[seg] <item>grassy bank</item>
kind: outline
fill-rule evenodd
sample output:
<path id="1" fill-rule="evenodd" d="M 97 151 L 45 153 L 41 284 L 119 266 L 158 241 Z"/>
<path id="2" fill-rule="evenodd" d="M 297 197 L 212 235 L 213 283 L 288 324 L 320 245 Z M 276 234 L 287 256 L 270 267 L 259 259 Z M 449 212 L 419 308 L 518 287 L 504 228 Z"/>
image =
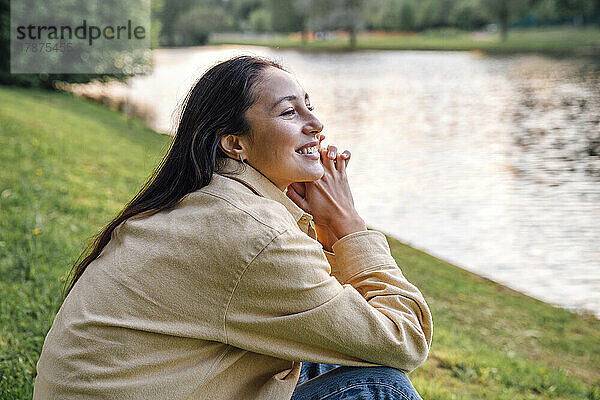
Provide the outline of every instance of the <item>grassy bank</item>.
<path id="1" fill-rule="evenodd" d="M 131 198 L 167 147 L 168 139 L 113 111 L 68 95 L 0 87 L 0 294 L 0 399 L 31 399 L 35 367 L 45 336 L 60 305 L 61 280 L 81 250 L 84 242 Z M 408 278 L 422 289 L 432 308 L 435 324 L 434 343 L 429 361 L 410 376 L 425 399 L 600 399 L 600 322 L 592 318 L 569 313 L 512 291 L 390 239 L 393 253 Z"/>
<path id="2" fill-rule="evenodd" d="M 358 35 L 356 48 L 362 50 L 419 50 L 460 51 L 473 50 L 495 53 L 537 52 L 560 55 L 600 55 L 600 29 L 593 27 L 580 28 L 566 27 L 518 29 L 511 30 L 506 41 L 501 41 L 498 34 L 475 33 L 452 30 L 443 30 L 431 31 L 415 34 L 364 32 Z M 349 46 L 347 37 L 342 36 L 329 40 L 314 40 L 303 43 L 299 35 L 277 35 L 261 37 L 236 34 L 217 34 L 212 36 L 210 40 L 210 44 L 231 44 L 260 45 L 272 47 L 305 49 L 310 50 L 347 50 Z"/>

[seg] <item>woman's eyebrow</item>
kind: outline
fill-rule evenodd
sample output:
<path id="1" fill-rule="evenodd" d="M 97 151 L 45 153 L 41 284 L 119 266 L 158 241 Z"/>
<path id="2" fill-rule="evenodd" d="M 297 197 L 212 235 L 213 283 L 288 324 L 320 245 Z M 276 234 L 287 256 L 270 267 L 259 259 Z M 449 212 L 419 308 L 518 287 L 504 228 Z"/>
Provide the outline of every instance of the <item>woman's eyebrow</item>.
<path id="1" fill-rule="evenodd" d="M 294 95 L 288 95 L 280 98 L 272 105 L 271 109 L 273 109 L 279 104 L 284 101 L 288 100 L 291 101 L 298 100 L 298 96 Z M 305 95 L 305 100 L 308 100 L 309 97 L 307 93 Z"/>

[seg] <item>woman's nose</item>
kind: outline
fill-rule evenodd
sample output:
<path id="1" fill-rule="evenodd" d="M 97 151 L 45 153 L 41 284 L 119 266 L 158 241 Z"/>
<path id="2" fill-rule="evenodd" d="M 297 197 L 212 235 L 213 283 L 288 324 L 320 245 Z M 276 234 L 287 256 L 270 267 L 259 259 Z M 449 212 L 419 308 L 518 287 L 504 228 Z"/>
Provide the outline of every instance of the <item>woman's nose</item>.
<path id="1" fill-rule="evenodd" d="M 311 119 L 305 124 L 303 131 L 307 134 L 313 134 L 320 133 L 323 129 L 323 125 L 320 120 L 313 115 Z"/>

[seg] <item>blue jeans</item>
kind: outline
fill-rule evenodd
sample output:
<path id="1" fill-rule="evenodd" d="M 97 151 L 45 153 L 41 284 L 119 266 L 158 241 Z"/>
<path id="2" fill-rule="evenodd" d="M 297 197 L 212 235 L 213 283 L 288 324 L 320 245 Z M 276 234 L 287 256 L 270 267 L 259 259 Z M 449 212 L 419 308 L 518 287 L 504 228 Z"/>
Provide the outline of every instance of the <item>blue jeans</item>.
<path id="1" fill-rule="evenodd" d="M 422 400 L 406 375 L 402 372 L 394 368 L 381 366 L 367 367 L 354 367 L 315 363 L 303 361 L 299 380 L 291 400 Z"/>

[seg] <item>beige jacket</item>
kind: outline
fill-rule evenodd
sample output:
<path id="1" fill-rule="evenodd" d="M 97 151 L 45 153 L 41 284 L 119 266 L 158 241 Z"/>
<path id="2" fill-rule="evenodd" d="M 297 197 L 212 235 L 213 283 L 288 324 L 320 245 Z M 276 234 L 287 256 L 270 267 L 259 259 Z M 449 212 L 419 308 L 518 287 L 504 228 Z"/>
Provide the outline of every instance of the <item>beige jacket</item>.
<path id="1" fill-rule="evenodd" d="M 178 205 L 168 210 L 131 219 L 120 225 L 97 260 L 91 263 L 65 300 L 45 340 L 38 366 L 33 399 L 290 399 L 298 380 L 302 361 L 358 366 L 386 365 L 410 372 L 426 360 L 432 336 L 431 313 L 419 290 L 405 279 L 392 257 L 384 234 L 373 230 L 352 233 L 333 244 L 333 253 L 325 254 L 309 221 L 313 219 L 259 172 L 250 166 L 238 174 L 239 161 L 227 159 L 225 172 L 214 175 L 209 185 L 185 196 Z"/>

